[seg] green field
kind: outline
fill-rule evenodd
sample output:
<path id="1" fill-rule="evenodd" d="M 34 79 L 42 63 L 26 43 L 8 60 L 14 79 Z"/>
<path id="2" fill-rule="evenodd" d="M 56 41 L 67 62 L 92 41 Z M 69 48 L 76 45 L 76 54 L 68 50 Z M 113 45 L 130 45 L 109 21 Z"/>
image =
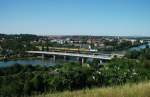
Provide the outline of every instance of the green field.
<path id="1" fill-rule="evenodd" d="M 48 93 L 50 94 L 45 94 L 37 96 L 32 96 L 35 97 L 150 97 L 150 82 L 142 82 L 144 83 L 134 84 L 128 84 L 121 86 L 110 87 L 102 88 L 88 89 L 76 91 L 70 92 L 71 91 L 67 91 L 60 93 L 56 93 L 52 94 Z"/>

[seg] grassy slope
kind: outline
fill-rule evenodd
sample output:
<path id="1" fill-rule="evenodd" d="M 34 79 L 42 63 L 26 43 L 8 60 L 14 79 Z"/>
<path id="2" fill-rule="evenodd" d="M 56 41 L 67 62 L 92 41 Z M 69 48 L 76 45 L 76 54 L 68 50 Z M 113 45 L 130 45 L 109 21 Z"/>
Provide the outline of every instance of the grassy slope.
<path id="1" fill-rule="evenodd" d="M 127 84 L 123 86 L 110 87 L 106 88 L 100 88 L 90 89 L 75 91 L 71 92 L 67 91 L 65 92 L 52 94 L 48 94 L 36 96 L 37 97 L 150 97 L 150 82 L 144 82 L 146 83 L 133 84 L 131 85 Z"/>

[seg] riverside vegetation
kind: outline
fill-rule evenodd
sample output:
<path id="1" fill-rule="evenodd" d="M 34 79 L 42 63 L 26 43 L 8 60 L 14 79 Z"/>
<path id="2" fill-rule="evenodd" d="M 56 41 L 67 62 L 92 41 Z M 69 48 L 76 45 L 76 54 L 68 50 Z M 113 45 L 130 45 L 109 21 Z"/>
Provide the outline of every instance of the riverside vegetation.
<path id="1" fill-rule="evenodd" d="M 94 60 L 92 63 L 86 64 L 81 65 L 80 63 L 70 62 L 72 63 L 66 63 L 64 64 L 51 67 L 34 66 L 28 65 L 22 65 L 16 64 L 10 67 L 4 68 L 0 68 L 0 96 L 3 97 L 12 97 L 29 96 L 36 95 L 44 93 L 53 93 L 65 91 L 73 91 L 81 89 L 90 89 L 98 87 L 106 87 L 110 86 L 123 85 L 126 83 L 138 83 L 142 81 L 146 81 L 150 79 L 150 64 L 149 60 L 150 60 L 149 56 L 146 55 L 150 53 L 150 49 L 148 48 L 147 48 L 141 51 L 138 51 L 137 57 L 131 57 L 137 51 L 134 51 L 127 53 L 125 58 L 119 59 L 116 58 L 109 62 L 104 64 L 105 65 L 98 65 L 98 60 Z M 91 92 L 93 91 L 99 91 L 99 89 L 98 89 L 91 90 Z M 104 88 L 105 91 L 108 88 Z M 108 90 L 110 89 L 113 90 L 109 87 Z M 86 90 L 86 91 L 90 91 L 90 90 Z M 141 55 L 142 59 L 140 57 Z M 119 88 L 116 89 L 119 90 Z"/>

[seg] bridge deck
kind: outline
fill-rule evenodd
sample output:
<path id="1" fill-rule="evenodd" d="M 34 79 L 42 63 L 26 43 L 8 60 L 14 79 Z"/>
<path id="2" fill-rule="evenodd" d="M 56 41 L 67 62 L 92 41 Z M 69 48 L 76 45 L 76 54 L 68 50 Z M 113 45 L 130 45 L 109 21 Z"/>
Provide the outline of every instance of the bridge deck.
<path id="1" fill-rule="evenodd" d="M 54 55 L 67 56 L 79 57 L 90 58 L 100 59 L 107 60 L 111 60 L 113 57 L 110 55 L 104 55 L 106 54 L 100 55 L 93 55 L 89 54 L 91 55 L 86 54 L 82 54 L 72 53 L 58 52 L 54 52 L 40 51 L 25 51 L 28 53 L 37 54 L 41 54 Z"/>

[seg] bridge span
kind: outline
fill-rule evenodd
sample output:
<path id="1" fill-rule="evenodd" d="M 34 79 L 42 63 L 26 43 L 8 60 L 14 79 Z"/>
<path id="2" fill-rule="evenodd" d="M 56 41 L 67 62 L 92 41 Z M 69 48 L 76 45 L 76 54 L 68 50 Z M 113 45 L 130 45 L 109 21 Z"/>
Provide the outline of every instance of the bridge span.
<path id="1" fill-rule="evenodd" d="M 66 56 L 79 57 L 84 58 L 88 58 L 99 59 L 106 60 L 110 60 L 114 57 L 110 54 L 104 54 L 102 55 L 103 54 L 99 55 L 83 54 L 73 53 L 57 52 L 53 52 L 41 51 L 26 51 L 27 53 L 36 54 L 40 54 L 53 55 Z"/>

